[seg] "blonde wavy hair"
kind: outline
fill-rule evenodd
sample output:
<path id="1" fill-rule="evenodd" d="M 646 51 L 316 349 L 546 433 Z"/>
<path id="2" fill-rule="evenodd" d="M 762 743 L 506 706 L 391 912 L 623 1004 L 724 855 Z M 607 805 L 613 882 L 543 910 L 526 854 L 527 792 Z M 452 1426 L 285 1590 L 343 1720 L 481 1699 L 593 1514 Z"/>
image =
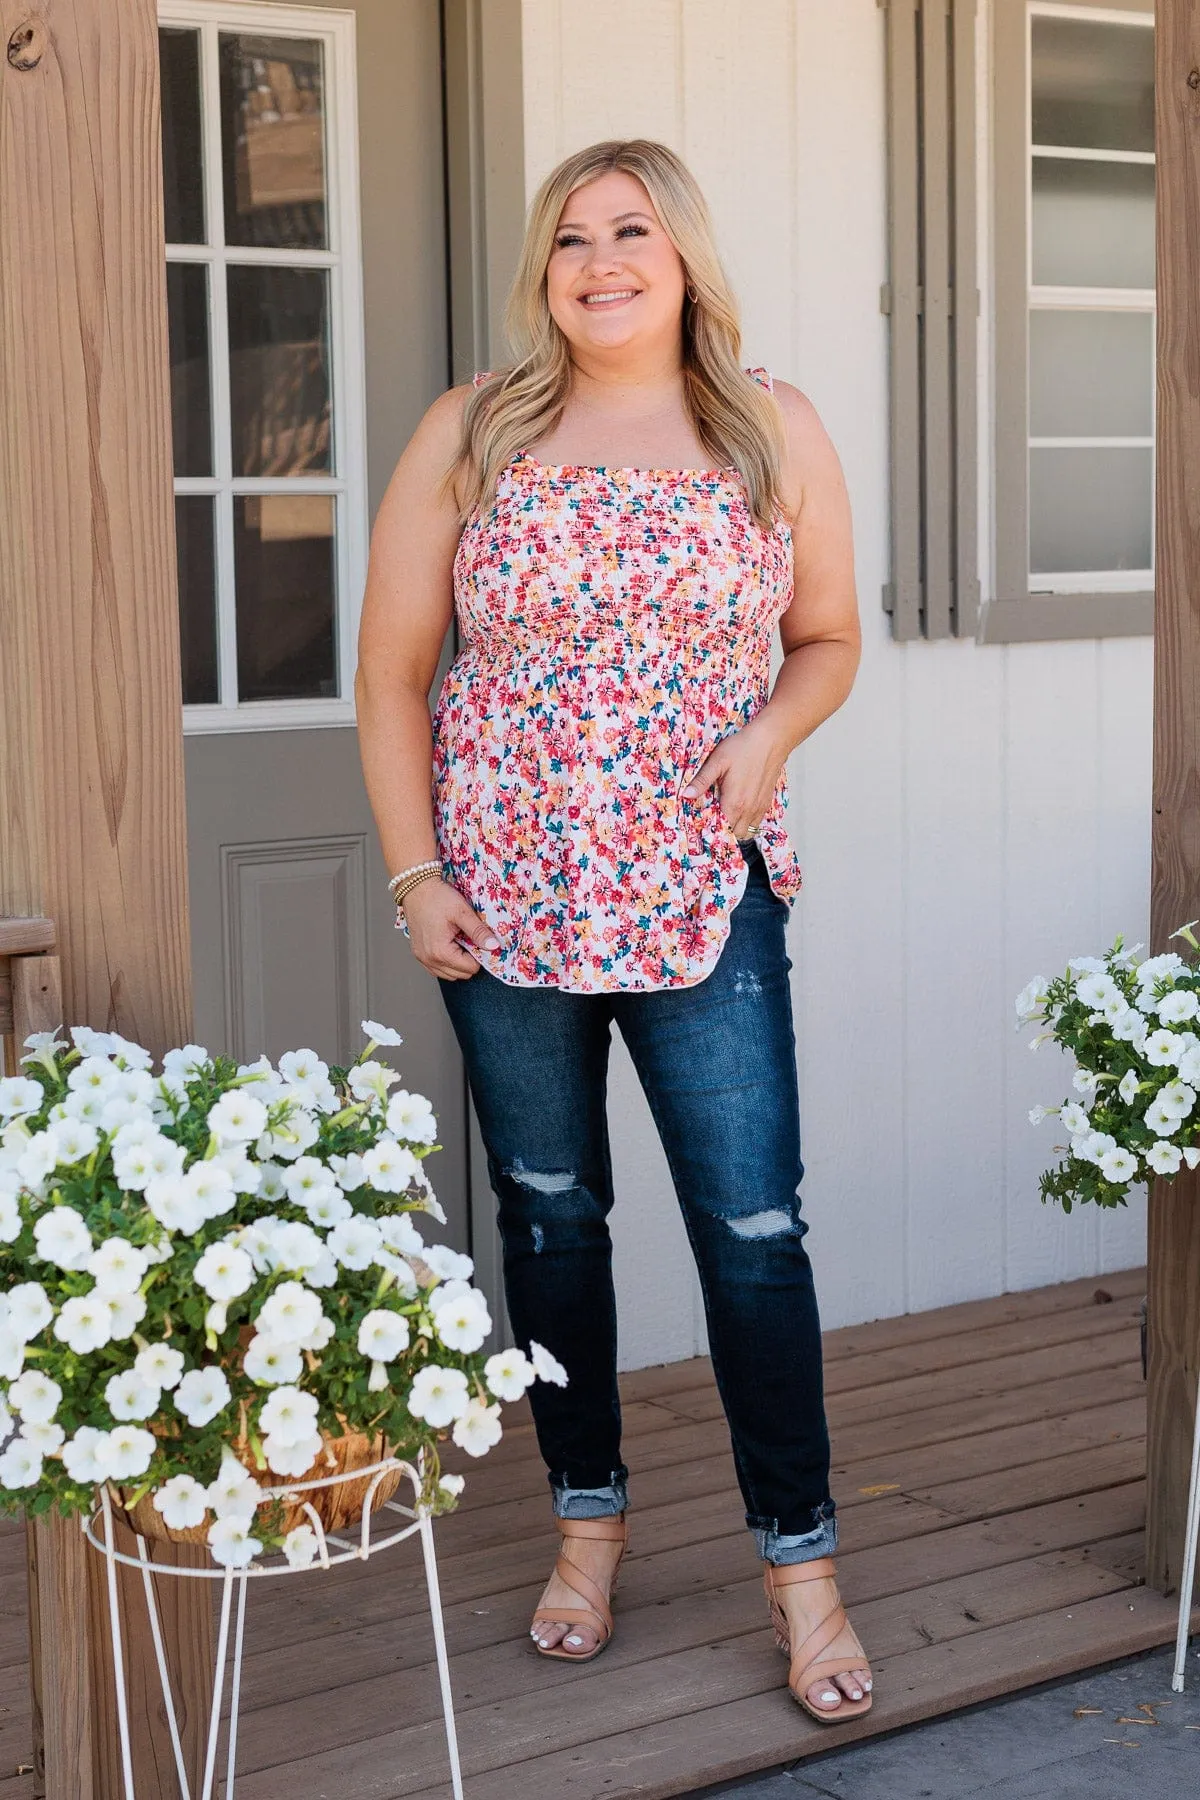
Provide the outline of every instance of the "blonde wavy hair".
<path id="1" fill-rule="evenodd" d="M 551 314 L 547 297 L 547 269 L 564 206 L 571 192 L 611 171 L 624 171 L 641 181 L 684 266 L 687 287 L 682 316 L 685 398 L 699 440 L 712 458 L 741 472 L 755 523 L 769 531 L 781 509 L 782 421 L 777 402 L 742 369 L 739 312 L 719 258 L 707 207 L 695 178 L 671 149 L 652 140 L 601 141 L 564 159 L 545 179 L 531 206 L 519 263 L 507 303 L 506 330 L 517 361 L 479 386 L 467 399 L 458 454 L 449 474 L 466 518 L 476 505 L 491 505 L 500 473 L 517 454 L 546 435 L 559 420 L 569 392 L 572 366 L 569 343 Z"/>

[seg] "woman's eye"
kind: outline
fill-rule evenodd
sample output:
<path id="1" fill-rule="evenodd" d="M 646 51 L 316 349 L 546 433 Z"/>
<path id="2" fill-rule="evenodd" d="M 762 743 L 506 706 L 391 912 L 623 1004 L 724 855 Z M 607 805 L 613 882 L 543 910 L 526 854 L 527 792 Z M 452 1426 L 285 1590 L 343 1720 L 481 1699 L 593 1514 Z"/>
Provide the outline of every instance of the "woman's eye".
<path id="1" fill-rule="evenodd" d="M 577 234 L 565 234 L 555 238 L 556 248 L 562 249 L 575 246 L 584 242 L 583 238 Z"/>
<path id="2" fill-rule="evenodd" d="M 630 223 L 621 227 L 616 234 L 618 238 L 629 236 L 635 236 L 644 237 L 648 235 L 648 230 L 644 225 Z"/>

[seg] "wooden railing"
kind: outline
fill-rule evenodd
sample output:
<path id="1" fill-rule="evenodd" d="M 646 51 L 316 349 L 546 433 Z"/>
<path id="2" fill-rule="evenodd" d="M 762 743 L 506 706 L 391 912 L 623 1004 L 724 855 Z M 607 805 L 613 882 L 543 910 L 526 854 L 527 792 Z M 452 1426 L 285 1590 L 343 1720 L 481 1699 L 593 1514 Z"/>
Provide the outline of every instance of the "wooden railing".
<path id="1" fill-rule="evenodd" d="M 52 1029 L 62 1024 L 61 981 L 54 922 L 43 917 L 21 918 L 0 918 L 0 1039 L 12 1039 L 0 1072 L 15 1073 L 23 1039 L 33 1031 Z"/>

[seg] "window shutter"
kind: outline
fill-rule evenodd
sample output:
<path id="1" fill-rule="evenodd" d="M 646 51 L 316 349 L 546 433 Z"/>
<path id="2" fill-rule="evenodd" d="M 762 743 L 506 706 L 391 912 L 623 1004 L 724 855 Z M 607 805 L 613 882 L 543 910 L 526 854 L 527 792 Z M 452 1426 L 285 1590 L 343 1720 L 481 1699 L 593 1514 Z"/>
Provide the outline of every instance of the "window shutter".
<path id="1" fill-rule="evenodd" d="M 887 13 L 889 125 L 889 276 L 881 301 L 890 321 L 891 578 L 883 592 L 896 639 L 974 634 L 978 612 L 976 347 L 978 304 L 975 235 L 975 0 L 879 0 Z"/>

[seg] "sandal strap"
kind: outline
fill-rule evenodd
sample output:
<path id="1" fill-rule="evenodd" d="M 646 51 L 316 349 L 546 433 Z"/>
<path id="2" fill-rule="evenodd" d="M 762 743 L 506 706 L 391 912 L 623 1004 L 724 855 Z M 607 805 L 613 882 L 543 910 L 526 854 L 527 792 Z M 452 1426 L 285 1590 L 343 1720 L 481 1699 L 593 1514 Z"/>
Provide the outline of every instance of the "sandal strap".
<path id="1" fill-rule="evenodd" d="M 551 1610 L 540 1609 L 533 1614 L 531 1625 L 536 1626 L 541 1620 L 548 1624 L 562 1623 L 587 1625 L 591 1627 L 599 1625 L 601 1638 L 606 1642 L 612 1635 L 611 1616 L 607 1621 L 603 1615 L 595 1612 L 590 1608 L 555 1608 Z"/>
<path id="2" fill-rule="evenodd" d="M 778 1587 L 790 1585 L 796 1582 L 836 1578 L 836 1566 L 833 1556 L 825 1556 L 800 1563 L 777 1565 L 766 1563 L 764 1581 L 769 1596 Z"/>
<path id="3" fill-rule="evenodd" d="M 799 1679 L 794 1679 L 789 1669 L 789 1685 L 804 1691 L 819 1680 L 839 1674 L 847 1674 L 858 1668 L 869 1667 L 864 1656 L 856 1658 L 846 1657 L 823 1659 L 811 1663 L 802 1671 Z"/>
<path id="4" fill-rule="evenodd" d="M 606 1631 L 611 1633 L 613 1621 L 608 1599 L 599 1585 L 581 1569 L 560 1554 L 555 1563 L 555 1573 L 563 1583 L 582 1598 L 586 1606 L 599 1618 L 605 1622 Z M 554 1617 L 562 1616 L 556 1613 Z"/>
<path id="5" fill-rule="evenodd" d="M 556 1523 L 559 1531 L 564 1539 L 574 1538 L 611 1541 L 625 1543 L 628 1536 L 628 1523 L 623 1515 L 606 1515 L 592 1519 L 575 1519 L 557 1518 Z"/>

